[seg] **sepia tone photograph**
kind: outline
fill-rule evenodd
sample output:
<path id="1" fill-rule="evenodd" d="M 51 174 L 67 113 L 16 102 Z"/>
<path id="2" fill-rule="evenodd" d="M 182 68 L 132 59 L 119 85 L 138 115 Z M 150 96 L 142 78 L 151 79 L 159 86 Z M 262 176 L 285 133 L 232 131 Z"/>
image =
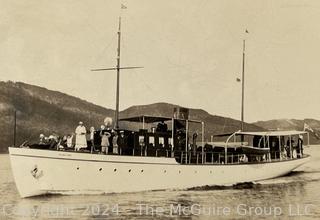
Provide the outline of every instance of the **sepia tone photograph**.
<path id="1" fill-rule="evenodd" d="M 320 64 L 319 59 L 320 43 L 320 2 L 316 0 L 123 0 L 33 0 L 0 0 L 0 219 L 237 219 L 320 219 Z"/>

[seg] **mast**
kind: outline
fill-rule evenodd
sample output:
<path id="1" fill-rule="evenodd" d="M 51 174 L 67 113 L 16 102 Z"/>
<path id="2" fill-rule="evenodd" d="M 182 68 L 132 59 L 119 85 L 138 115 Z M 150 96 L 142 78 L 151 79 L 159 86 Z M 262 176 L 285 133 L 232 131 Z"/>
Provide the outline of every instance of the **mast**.
<path id="1" fill-rule="evenodd" d="M 115 123 L 114 128 L 117 129 L 119 128 L 118 124 L 119 118 L 119 96 L 120 78 L 120 51 L 121 33 L 121 17 L 119 17 L 119 21 L 118 36 L 118 40 L 117 57 L 117 77 L 116 94 L 116 104 L 115 119 Z"/>
<path id="2" fill-rule="evenodd" d="M 242 91 L 241 108 L 241 131 L 245 130 L 244 129 L 244 87 L 245 83 L 244 85 L 245 77 L 245 40 L 243 40 L 243 52 L 242 56 L 243 54 L 242 65 Z"/>
<path id="3" fill-rule="evenodd" d="M 116 92 L 116 102 L 115 119 L 114 128 L 117 129 L 119 128 L 119 104 L 120 86 L 120 70 L 125 69 L 131 69 L 144 68 L 135 66 L 131 67 L 121 67 L 120 64 L 120 57 L 121 39 L 121 15 L 119 18 L 119 23 L 118 30 L 117 35 L 118 33 L 117 52 L 117 63 L 116 67 L 109 68 L 93 69 L 90 71 L 99 71 L 112 70 L 116 70 L 117 72 Z M 124 6 L 121 6 L 122 10 Z"/>

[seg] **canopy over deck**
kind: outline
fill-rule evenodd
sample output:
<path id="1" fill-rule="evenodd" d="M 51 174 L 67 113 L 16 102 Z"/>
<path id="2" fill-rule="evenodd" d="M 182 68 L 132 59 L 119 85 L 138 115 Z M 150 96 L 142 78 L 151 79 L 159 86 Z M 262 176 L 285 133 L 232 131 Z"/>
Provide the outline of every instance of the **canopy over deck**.
<path id="1" fill-rule="evenodd" d="M 239 135 L 244 135 L 261 136 L 286 136 L 299 135 L 308 134 L 308 132 L 304 131 L 299 131 L 292 130 L 288 131 L 272 131 L 254 132 L 237 132 L 234 134 Z"/>
<path id="2" fill-rule="evenodd" d="M 134 116 L 125 118 L 121 118 L 119 121 L 139 122 L 148 123 L 154 123 L 164 121 L 171 121 L 172 119 L 180 121 L 187 121 L 197 123 L 202 123 L 202 122 L 197 120 L 183 119 L 170 118 L 170 117 L 159 116 L 141 115 L 139 116 Z"/>
<path id="3" fill-rule="evenodd" d="M 172 120 L 172 118 L 159 116 L 152 116 L 146 115 L 142 115 L 140 116 L 136 116 L 124 118 L 122 118 L 118 121 L 122 121 L 137 122 L 152 123 L 164 121 L 168 121 Z"/>

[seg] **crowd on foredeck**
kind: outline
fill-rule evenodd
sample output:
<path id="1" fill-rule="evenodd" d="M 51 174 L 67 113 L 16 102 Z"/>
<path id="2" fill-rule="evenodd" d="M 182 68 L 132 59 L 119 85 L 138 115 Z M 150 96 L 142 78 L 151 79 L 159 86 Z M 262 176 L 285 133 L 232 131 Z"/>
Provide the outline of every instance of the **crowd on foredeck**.
<path id="1" fill-rule="evenodd" d="M 49 149 L 64 150 L 84 151 L 88 150 L 104 154 L 108 154 L 108 152 L 112 152 L 114 154 L 121 154 L 121 147 L 125 145 L 126 141 L 126 138 L 123 130 L 117 131 L 111 128 L 112 120 L 108 118 L 102 126 L 97 130 L 92 126 L 88 131 L 81 120 L 78 125 L 75 129 L 74 133 L 68 134 L 61 137 L 57 135 L 53 134 L 47 137 L 43 134 L 40 134 L 39 139 L 39 145 L 49 146 Z M 95 139 L 97 132 L 99 136 L 99 149 L 96 149 L 96 141 Z"/>

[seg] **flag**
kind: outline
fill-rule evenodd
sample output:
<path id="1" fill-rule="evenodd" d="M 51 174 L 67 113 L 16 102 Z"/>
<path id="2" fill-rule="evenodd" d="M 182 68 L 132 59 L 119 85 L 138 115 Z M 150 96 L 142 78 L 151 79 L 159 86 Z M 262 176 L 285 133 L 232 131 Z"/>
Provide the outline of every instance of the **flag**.
<path id="1" fill-rule="evenodd" d="M 319 141 L 320 139 L 320 134 L 319 136 L 318 131 L 316 131 L 310 127 L 307 123 L 304 123 L 304 129 L 302 130 L 307 131 L 308 131 L 312 133 Z"/>
<path id="2" fill-rule="evenodd" d="M 236 78 L 237 83 L 238 82 L 241 82 L 241 79 L 240 78 Z"/>
<path id="3" fill-rule="evenodd" d="M 125 5 L 121 4 L 121 9 L 127 9 L 127 7 Z"/>
<path id="4" fill-rule="evenodd" d="M 307 130 L 313 132 L 315 131 L 306 123 L 304 123 L 304 129 L 303 130 L 305 131 Z"/>

